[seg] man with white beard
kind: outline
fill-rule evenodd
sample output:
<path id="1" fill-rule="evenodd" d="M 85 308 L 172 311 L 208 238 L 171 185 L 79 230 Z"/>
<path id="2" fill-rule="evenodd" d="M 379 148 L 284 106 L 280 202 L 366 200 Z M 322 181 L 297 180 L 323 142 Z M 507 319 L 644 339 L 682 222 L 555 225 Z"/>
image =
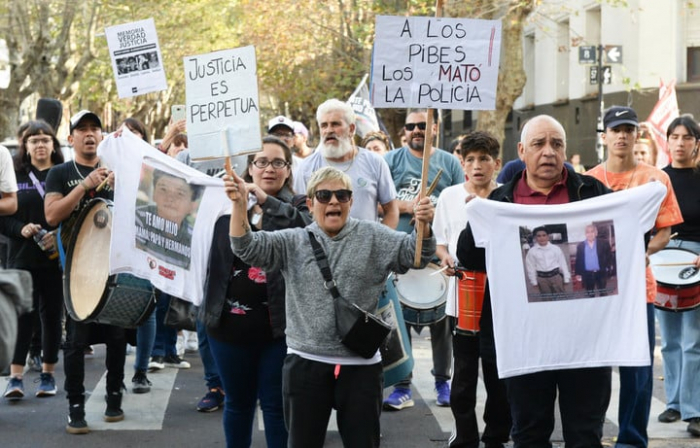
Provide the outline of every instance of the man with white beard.
<path id="1" fill-rule="evenodd" d="M 353 140 L 356 127 L 354 110 L 348 104 L 336 99 L 329 99 L 318 107 L 316 116 L 320 132 L 319 149 L 302 161 L 294 175 L 294 191 L 299 194 L 306 194 L 306 185 L 312 174 L 321 167 L 332 166 L 344 172 L 353 180 L 353 202 L 349 216 L 359 219 L 377 221 L 379 218 L 378 203 L 383 213 L 382 223 L 394 229 L 398 223 L 399 212 L 395 186 L 387 164 L 381 156 L 363 148 L 355 146 Z"/>

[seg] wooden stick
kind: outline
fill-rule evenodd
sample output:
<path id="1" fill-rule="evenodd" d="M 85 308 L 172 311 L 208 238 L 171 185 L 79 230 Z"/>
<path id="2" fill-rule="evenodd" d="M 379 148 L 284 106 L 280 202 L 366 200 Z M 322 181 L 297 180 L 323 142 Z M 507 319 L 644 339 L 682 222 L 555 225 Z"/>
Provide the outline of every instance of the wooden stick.
<path id="1" fill-rule="evenodd" d="M 429 108 L 427 111 L 427 118 L 424 142 L 422 166 L 422 171 L 419 196 L 420 199 L 426 197 L 427 189 L 427 182 L 429 171 L 429 164 L 432 147 L 432 141 L 433 109 Z M 422 247 L 422 242 L 424 231 L 424 224 L 416 220 L 416 232 L 417 236 L 414 260 L 414 267 L 418 268 L 420 266 Z"/>
<path id="2" fill-rule="evenodd" d="M 434 191 L 437 186 L 437 184 L 440 179 L 443 172 L 443 171 L 444 170 L 440 169 L 439 170 L 432 182 L 428 188 L 426 194 L 428 196 L 430 196 Z"/>
<path id="3" fill-rule="evenodd" d="M 100 192 L 106 186 L 108 182 L 109 176 L 108 176 L 97 186 L 96 191 L 96 192 Z"/>
<path id="4" fill-rule="evenodd" d="M 690 262 L 678 262 L 664 263 L 660 263 L 652 264 L 652 266 L 666 266 L 670 267 L 675 266 L 689 266 L 694 265 L 694 263 L 689 261 Z"/>

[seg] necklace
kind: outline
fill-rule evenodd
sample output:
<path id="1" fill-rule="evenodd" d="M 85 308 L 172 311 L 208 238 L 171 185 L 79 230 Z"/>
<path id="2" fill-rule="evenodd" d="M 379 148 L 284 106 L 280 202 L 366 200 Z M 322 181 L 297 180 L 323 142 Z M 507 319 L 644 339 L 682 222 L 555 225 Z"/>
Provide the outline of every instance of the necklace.
<path id="1" fill-rule="evenodd" d="M 621 190 L 625 190 L 629 188 L 635 176 L 639 163 L 637 162 L 627 183 L 627 185 Z M 608 181 L 607 174 L 607 161 L 605 161 L 604 164 L 604 177 L 605 183 L 608 188 L 612 190 L 612 188 L 609 183 Z"/>
<path id="2" fill-rule="evenodd" d="M 79 176 L 82 180 L 85 180 L 85 178 L 80 171 L 76 163 L 75 159 L 72 159 L 73 164 L 76 171 Z M 99 160 L 97 164 L 93 169 L 93 170 L 99 167 Z"/>
<path id="3" fill-rule="evenodd" d="M 329 158 L 325 158 L 326 161 L 328 165 L 337 169 L 345 173 L 346 172 L 353 166 L 354 161 L 356 157 L 356 153 L 354 149 L 353 152 L 353 156 L 349 163 L 347 167 L 343 169 L 338 166 L 341 164 L 335 164 L 330 162 Z"/>

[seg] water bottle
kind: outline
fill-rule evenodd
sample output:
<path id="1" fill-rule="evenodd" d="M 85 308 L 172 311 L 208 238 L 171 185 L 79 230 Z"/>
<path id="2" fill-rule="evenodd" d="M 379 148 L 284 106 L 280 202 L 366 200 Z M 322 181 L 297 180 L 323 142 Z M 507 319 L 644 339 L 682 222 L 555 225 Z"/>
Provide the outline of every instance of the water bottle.
<path id="1" fill-rule="evenodd" d="M 56 249 L 55 245 L 52 247 L 47 249 L 47 248 L 43 241 L 43 237 L 49 232 L 45 229 L 41 229 L 38 233 L 35 234 L 33 238 L 42 251 L 44 251 L 49 259 L 52 260 L 56 259 L 58 257 L 58 253 Z"/>

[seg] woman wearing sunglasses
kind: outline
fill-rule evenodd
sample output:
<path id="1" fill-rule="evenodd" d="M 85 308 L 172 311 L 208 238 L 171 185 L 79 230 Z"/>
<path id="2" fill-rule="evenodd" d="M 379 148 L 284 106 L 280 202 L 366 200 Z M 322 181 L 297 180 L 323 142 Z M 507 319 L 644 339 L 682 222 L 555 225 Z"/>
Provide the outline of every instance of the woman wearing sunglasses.
<path id="1" fill-rule="evenodd" d="M 342 345 L 336 326 L 333 295 L 324 287 L 324 280 L 312 248 L 308 232 L 312 233 L 324 250 L 335 283 L 342 296 L 366 311 L 376 313 L 378 300 L 389 272 L 404 273 L 413 266 L 416 247 L 416 233 L 410 234 L 395 231 L 378 223 L 350 218 L 349 213 L 352 202 L 352 181 L 346 174 L 332 167 L 324 167 L 315 172 L 309 180 L 306 201 L 315 222 L 306 228 L 289 229 L 281 232 L 252 232 L 248 221 L 246 183 L 234 173 L 225 178 L 225 188 L 233 204 L 230 225 L 231 247 L 238 258 L 268 271 L 281 270 L 287 286 L 286 318 L 288 354 L 284 361 L 283 378 L 284 415 L 289 433 L 289 448 L 319 448 L 323 446 L 329 417 L 332 409 L 336 409 L 338 428 L 345 447 L 378 448 L 380 440 L 380 426 L 379 419 L 382 402 L 383 377 L 380 352 L 367 360 Z M 416 218 L 424 227 L 420 266 L 426 266 L 435 252 L 435 241 L 429 226 L 434 210 L 429 198 L 423 198 L 416 206 Z"/>
<path id="2" fill-rule="evenodd" d="M 253 421 L 258 398 L 262 409 L 267 444 L 268 448 L 287 448 L 287 437 L 282 408 L 282 364 L 287 352 L 285 340 L 285 283 L 278 269 L 269 269 L 257 263 L 248 263 L 232 253 L 228 236 L 230 216 L 224 216 L 216 222 L 211 252 L 202 314 L 212 354 L 217 365 L 224 391 L 224 430 L 228 447 L 251 447 Z M 245 217 L 251 221 L 254 230 L 274 231 L 292 227 L 305 227 L 311 220 L 303 196 L 293 196 L 291 168 L 292 154 L 290 148 L 281 140 L 275 137 L 264 137 L 262 151 L 248 157 L 247 173 L 241 185 Z"/>

